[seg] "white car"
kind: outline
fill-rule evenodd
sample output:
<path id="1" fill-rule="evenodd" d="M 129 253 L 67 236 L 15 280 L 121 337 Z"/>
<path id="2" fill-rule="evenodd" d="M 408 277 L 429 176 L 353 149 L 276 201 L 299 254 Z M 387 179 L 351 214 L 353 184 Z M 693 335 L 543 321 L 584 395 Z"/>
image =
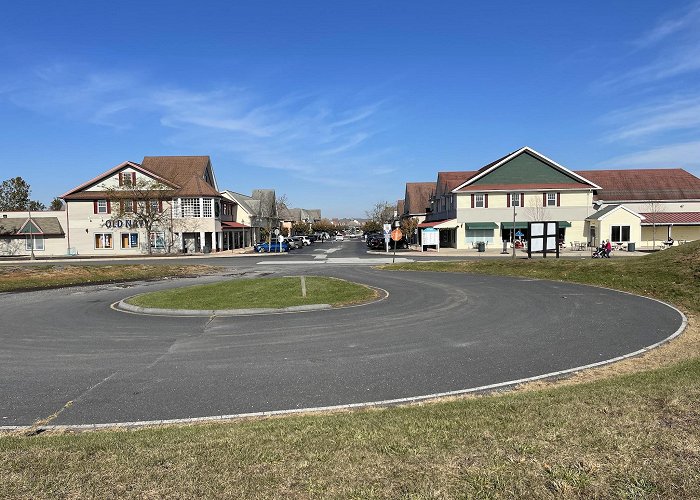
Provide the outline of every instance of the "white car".
<path id="1" fill-rule="evenodd" d="M 302 240 L 304 245 L 308 245 L 307 246 L 311 244 L 311 240 L 306 236 L 302 236 L 300 237 Z"/>
<path id="2" fill-rule="evenodd" d="M 344 240 L 344 236 L 341 234 L 337 234 L 335 237 L 335 241 L 342 241 Z"/>

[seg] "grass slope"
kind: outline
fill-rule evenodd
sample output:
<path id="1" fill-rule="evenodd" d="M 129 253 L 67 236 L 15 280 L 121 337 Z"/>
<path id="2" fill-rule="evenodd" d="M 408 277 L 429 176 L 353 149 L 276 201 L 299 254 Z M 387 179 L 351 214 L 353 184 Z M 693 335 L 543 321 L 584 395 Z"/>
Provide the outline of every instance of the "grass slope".
<path id="1" fill-rule="evenodd" d="M 58 265 L 53 264 L 32 266 L 24 265 L 0 265 L 0 292 L 6 292 L 22 290 L 30 290 L 98 283 L 107 283 L 144 280 L 205 274 L 215 271 L 215 267 L 203 265 L 74 265 Z"/>
<path id="2" fill-rule="evenodd" d="M 34 498 L 75 497 L 117 497 L 356 498 L 700 498 L 700 331 L 694 321 L 700 307 L 696 300 L 700 243 L 690 244 L 636 260 L 604 262 L 523 262 L 500 270 L 505 273 L 584 282 L 642 291 L 685 306 L 693 326 L 672 344 L 620 365 L 646 366 L 646 360 L 659 355 L 668 366 L 590 382 L 405 407 L 332 414 L 243 421 L 230 424 L 202 425 L 71 435 L 7 436 L 0 438 L 0 496 Z M 500 263 L 460 264 L 470 272 L 495 272 Z"/>
<path id="3" fill-rule="evenodd" d="M 311 276 L 305 278 L 306 286 L 306 297 L 302 297 L 301 277 L 270 278 L 234 280 L 211 284 L 186 287 L 144 294 L 133 297 L 126 302 L 143 307 L 175 309 L 207 309 L 280 308 L 294 306 L 316 304 L 330 304 L 335 306 L 363 302 L 377 296 L 375 291 L 363 285 L 332 278 Z"/>

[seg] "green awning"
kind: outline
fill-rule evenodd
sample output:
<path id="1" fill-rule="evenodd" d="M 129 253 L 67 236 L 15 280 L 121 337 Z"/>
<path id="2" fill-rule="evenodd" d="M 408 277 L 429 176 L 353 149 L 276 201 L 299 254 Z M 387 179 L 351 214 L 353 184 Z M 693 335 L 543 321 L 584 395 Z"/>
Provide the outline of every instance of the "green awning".
<path id="1" fill-rule="evenodd" d="M 515 228 L 518 229 L 527 229 L 529 223 L 525 222 L 521 222 L 517 221 L 515 223 Z M 510 222 L 501 222 L 501 227 L 504 229 L 509 229 L 509 230 L 513 228 L 513 223 L 512 221 Z"/>
<path id="2" fill-rule="evenodd" d="M 466 224 L 466 228 L 471 230 L 482 229 L 494 229 L 498 227 L 497 223 L 491 222 L 467 222 Z"/>
<path id="3" fill-rule="evenodd" d="M 567 228 L 572 226 L 571 222 L 565 221 L 559 221 L 558 223 L 558 227 L 561 228 Z"/>

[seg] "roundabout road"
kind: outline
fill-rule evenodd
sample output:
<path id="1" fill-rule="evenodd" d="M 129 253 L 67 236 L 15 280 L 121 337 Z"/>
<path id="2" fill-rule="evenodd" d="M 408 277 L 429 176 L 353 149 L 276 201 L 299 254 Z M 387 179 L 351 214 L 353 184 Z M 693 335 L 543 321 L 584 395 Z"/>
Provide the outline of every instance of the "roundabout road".
<path id="1" fill-rule="evenodd" d="M 110 304 L 135 293 L 214 280 L 210 278 L 104 286 L 0 295 L 3 323 L 0 338 L 0 426 L 24 426 L 46 419 L 53 425 L 91 424 L 178 419 L 319 407 L 410 398 L 507 382 L 596 363 L 630 353 L 664 340 L 679 330 L 685 320 L 677 310 L 652 300 L 600 288 L 554 282 L 501 277 L 441 273 L 386 272 L 364 267 L 306 266 L 304 273 L 330 275 L 386 289 L 390 296 L 384 300 L 358 307 L 291 314 L 203 318 L 164 317 L 129 314 L 111 309 Z M 265 274 L 299 274 L 299 269 L 264 267 Z"/>

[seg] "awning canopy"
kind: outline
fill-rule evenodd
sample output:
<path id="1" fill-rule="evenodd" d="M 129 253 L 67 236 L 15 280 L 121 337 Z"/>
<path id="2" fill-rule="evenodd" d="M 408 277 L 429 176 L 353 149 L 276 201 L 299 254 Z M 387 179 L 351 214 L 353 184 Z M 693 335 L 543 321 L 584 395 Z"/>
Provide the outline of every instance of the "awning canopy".
<path id="1" fill-rule="evenodd" d="M 527 229 L 529 223 L 525 222 L 521 222 L 517 221 L 515 223 L 515 228 L 518 229 Z M 512 221 L 510 222 L 501 222 L 501 227 L 504 229 L 513 229 L 513 223 Z"/>
<path id="2" fill-rule="evenodd" d="M 221 222 L 222 228 L 227 229 L 246 229 L 251 227 L 244 224 L 236 222 Z"/>
<path id="3" fill-rule="evenodd" d="M 493 229 L 498 228 L 497 224 L 493 222 L 467 222 L 466 224 L 466 228 L 471 230 L 480 229 Z"/>
<path id="4" fill-rule="evenodd" d="M 417 225 L 417 228 L 435 228 L 440 229 L 455 228 L 459 225 L 456 221 L 456 219 L 449 219 L 445 220 L 436 221 L 428 222 L 424 222 Z"/>
<path id="5" fill-rule="evenodd" d="M 515 226 L 516 229 L 527 229 L 528 225 L 528 222 L 524 222 L 516 221 Z M 501 228 L 509 230 L 513 228 L 513 221 L 509 222 L 501 222 Z M 571 227 L 571 223 L 567 221 L 558 221 L 558 227 L 561 228 Z"/>

